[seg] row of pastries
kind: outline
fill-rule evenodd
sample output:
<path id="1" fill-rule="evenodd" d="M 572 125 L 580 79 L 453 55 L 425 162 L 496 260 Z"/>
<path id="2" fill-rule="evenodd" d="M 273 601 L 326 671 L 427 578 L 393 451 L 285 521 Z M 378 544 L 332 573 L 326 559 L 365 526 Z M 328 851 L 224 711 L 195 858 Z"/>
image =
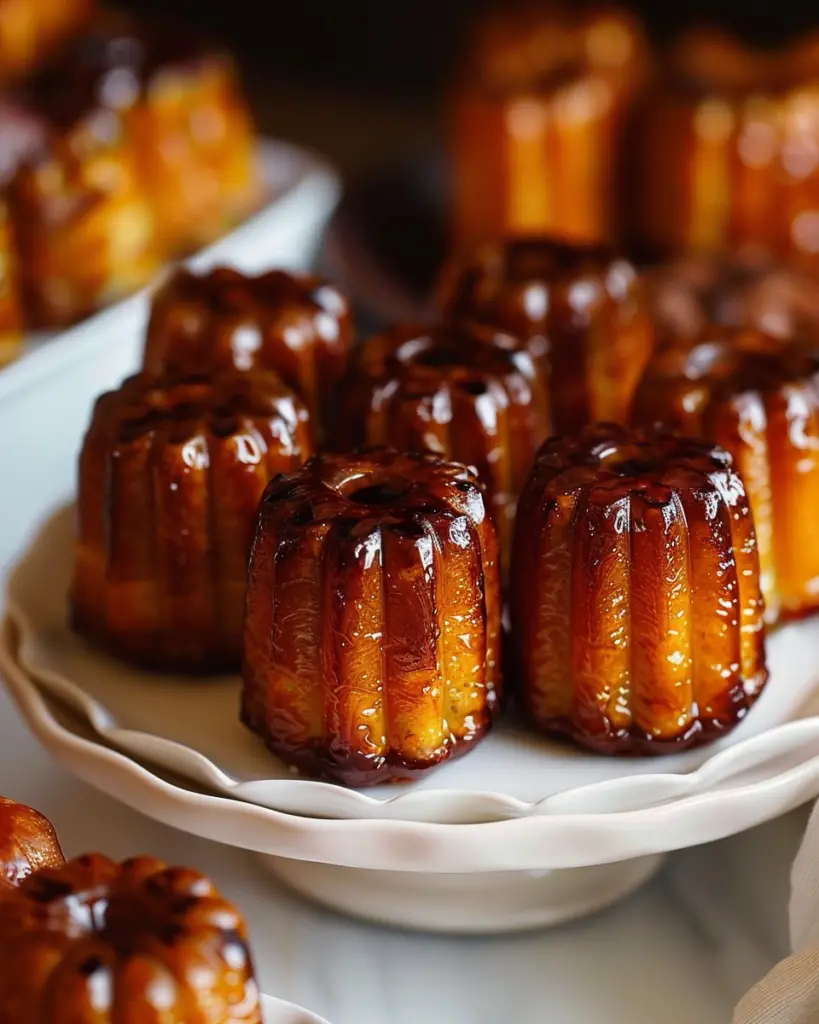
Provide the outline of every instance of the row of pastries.
<path id="1" fill-rule="evenodd" d="M 657 753 L 715 739 L 741 720 L 765 685 L 765 626 L 813 611 L 819 602 L 819 556 L 809 513 L 819 481 L 819 347 L 749 327 L 709 324 L 693 337 L 665 335 L 650 301 L 648 282 L 624 257 L 606 249 L 530 237 L 491 245 L 442 273 L 436 323 L 394 327 L 370 339 L 354 340 L 349 305 L 332 284 L 275 270 L 253 278 L 224 267 L 200 275 L 180 269 L 156 293 L 145 342 L 143 370 L 97 402 L 80 456 L 77 547 L 70 603 L 73 625 L 97 646 L 146 669 L 190 673 L 243 672 L 242 719 L 277 756 L 307 772 L 358 786 L 411 777 L 474 747 L 506 705 L 503 683 L 531 727 L 605 753 Z"/>

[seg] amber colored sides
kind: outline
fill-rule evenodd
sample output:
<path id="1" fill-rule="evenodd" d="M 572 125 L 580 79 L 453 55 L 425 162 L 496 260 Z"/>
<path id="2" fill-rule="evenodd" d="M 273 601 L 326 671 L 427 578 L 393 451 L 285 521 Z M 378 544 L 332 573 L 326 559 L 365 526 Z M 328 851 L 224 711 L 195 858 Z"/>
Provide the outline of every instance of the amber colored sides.
<path id="1" fill-rule="evenodd" d="M 530 354 L 512 337 L 470 323 L 433 327 L 403 326 L 370 339 L 352 352 L 348 370 L 340 388 L 339 423 L 333 439 L 341 450 L 361 444 L 387 444 L 404 451 L 427 450 L 474 467 L 487 490 L 488 503 L 500 535 L 504 558 L 508 552 L 517 497 L 539 444 L 548 435 L 551 425 L 546 391 Z"/>
<path id="2" fill-rule="evenodd" d="M 23 338 L 22 312 L 20 298 L 17 258 L 9 222 L 7 205 L 0 203 L 0 366 L 14 359 L 20 352 Z"/>
<path id="3" fill-rule="evenodd" d="M 40 870 L 0 900 L 0 999 L 4 1024 L 29 1024 L 33 1021 L 71 1020 L 72 1024 L 155 1024 L 262 1024 L 260 1001 L 243 918 L 207 878 L 190 869 L 169 867 L 154 858 L 140 857 L 117 864 L 99 854 L 89 854 L 58 867 Z"/>
<path id="4" fill-rule="evenodd" d="M 513 651 L 520 675 L 520 698 L 530 723 L 548 734 L 562 735 L 601 753 L 661 753 L 710 741 L 732 729 L 758 697 L 766 680 L 758 556 L 752 518 L 743 486 L 725 451 L 704 442 L 640 432 L 605 424 L 591 427 L 574 439 L 551 438 L 541 449 L 519 503 L 511 584 Z"/>
<path id="5" fill-rule="evenodd" d="M 218 268 L 199 275 L 183 269 L 176 271 L 154 297 L 143 362 L 145 372 L 170 378 L 229 366 L 244 371 L 258 367 L 274 370 L 303 397 L 318 427 L 326 427 L 334 402 L 334 389 L 343 371 L 353 335 L 352 315 L 346 298 L 329 284 L 314 277 L 275 270 L 256 276 L 245 275 L 231 268 Z"/>
<path id="6" fill-rule="evenodd" d="M 78 631 L 126 660 L 157 670 L 195 672 L 230 671 L 240 665 L 247 561 L 259 499 L 271 476 L 296 469 L 313 450 L 308 414 L 296 396 L 272 375 L 259 373 L 249 376 L 227 373 L 207 379 L 194 378 L 166 387 L 141 375 L 98 399 L 79 462 L 78 539 L 71 595 L 72 621 Z"/>
<path id="7" fill-rule="evenodd" d="M 69 37 L 74 32 L 81 28 L 95 5 L 93 0 L 3 0 L 0 22 L 0 82 L 4 85 L 32 71 Z"/>
<path id="8" fill-rule="evenodd" d="M 65 862 L 54 827 L 42 814 L 31 808 L 0 796 L 0 899 L 4 890 L 18 885 L 33 872 L 46 867 L 57 867 Z"/>
<path id="9" fill-rule="evenodd" d="M 488 730 L 500 700 L 500 586 L 496 535 L 476 479 L 465 466 L 443 461 L 430 454 L 408 455 L 374 447 L 349 455 L 317 455 L 296 473 L 272 480 L 263 499 L 250 563 L 245 641 L 242 719 L 280 758 L 304 771 L 355 786 L 411 778 L 472 748 Z"/>
<path id="10" fill-rule="evenodd" d="M 635 398 L 634 420 L 643 424 L 660 423 L 690 435 L 706 437 L 731 452 L 746 489 L 754 517 L 768 618 L 798 615 L 819 607 L 819 542 L 811 509 L 819 496 L 819 346 L 774 338 L 754 330 L 711 327 L 704 329 L 691 345 L 682 343 L 658 354 L 650 365 Z"/>
<path id="11" fill-rule="evenodd" d="M 438 291 L 439 308 L 447 319 L 468 318 L 522 338 L 549 389 L 552 424 L 555 433 L 571 433 L 596 420 L 625 422 L 632 394 L 652 350 L 654 333 L 643 283 L 632 264 L 612 250 L 601 246 L 573 246 L 546 237 L 510 240 L 481 247 L 469 259 L 451 262 L 442 275 Z"/>

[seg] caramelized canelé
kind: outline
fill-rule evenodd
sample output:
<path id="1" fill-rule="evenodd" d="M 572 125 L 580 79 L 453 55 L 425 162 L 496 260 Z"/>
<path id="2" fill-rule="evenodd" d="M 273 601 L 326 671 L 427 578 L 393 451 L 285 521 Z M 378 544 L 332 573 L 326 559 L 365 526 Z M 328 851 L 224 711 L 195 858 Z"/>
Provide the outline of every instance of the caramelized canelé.
<path id="1" fill-rule="evenodd" d="M 726 452 L 709 443 L 603 424 L 591 427 L 575 438 L 550 438 L 540 451 L 519 503 L 511 587 L 514 658 L 520 674 L 520 697 L 528 720 L 541 731 L 566 737 L 601 753 L 661 753 L 707 742 L 729 731 L 755 702 L 767 678 L 764 656 L 763 611 L 754 525 L 743 486 Z"/>
<path id="2" fill-rule="evenodd" d="M 729 451 L 743 480 L 753 512 L 759 550 L 762 584 L 769 619 L 797 614 L 819 608 L 819 539 L 813 513 L 819 498 L 819 344 L 772 338 L 755 330 L 712 327 L 704 329 L 693 343 L 679 343 L 657 354 L 648 369 L 635 398 L 634 420 L 644 424 L 661 424 L 693 436 L 707 437 Z"/>
<path id="3" fill-rule="evenodd" d="M 275 270 L 251 277 L 231 268 L 221 267 L 199 275 L 182 268 L 154 296 L 143 363 L 146 373 L 173 378 L 181 374 L 209 372 L 217 368 L 234 367 L 242 372 L 260 367 L 274 370 L 303 397 L 318 428 L 326 425 L 333 404 L 335 387 L 344 369 L 353 334 L 352 316 L 346 298 L 334 287 L 314 277 Z"/>
<path id="4" fill-rule="evenodd" d="M 427 450 L 474 467 L 487 490 L 488 501 L 505 551 L 510 543 L 515 505 L 536 449 L 551 428 L 545 387 L 538 375 L 532 358 L 513 337 L 475 325 L 461 323 L 435 327 L 399 327 L 373 338 L 352 351 L 349 367 L 340 389 L 340 408 L 336 442 L 343 449 L 362 444 L 387 444 L 404 451 Z"/>
<path id="5" fill-rule="evenodd" d="M 359 786 L 410 778 L 470 749 L 489 729 L 500 695 L 500 590 L 496 534 L 485 510 L 482 491 L 470 469 L 428 454 L 408 455 L 374 447 L 348 455 L 317 455 L 298 472 L 272 480 L 263 498 L 249 570 L 242 719 L 282 759 L 308 773 Z"/>
<path id="6" fill-rule="evenodd" d="M 469 260 L 453 262 L 443 273 L 439 288 L 440 309 L 448 319 L 468 318 L 515 335 L 524 341 L 549 387 L 552 424 L 556 433 L 574 432 L 592 420 L 625 421 L 633 390 L 652 351 L 654 334 L 641 279 L 630 262 L 605 247 L 572 246 L 549 238 L 520 238 L 479 248 Z"/>
<path id="7" fill-rule="evenodd" d="M 685 33 L 665 59 L 663 79 L 649 97 L 639 125 L 639 169 L 634 188 L 641 239 L 663 254 L 693 250 L 766 253 L 816 268 L 819 243 L 816 196 L 819 174 L 815 153 L 819 142 L 819 50 L 816 33 L 799 40 L 793 47 L 774 53 L 755 52 L 735 38 L 705 27 Z"/>
<path id="8" fill-rule="evenodd" d="M 63 863 L 64 859 L 54 827 L 39 811 L 0 796 L 0 900 L 5 889 L 15 887 L 33 872 L 45 867 L 57 867 Z"/>
<path id="9" fill-rule="evenodd" d="M 640 26 L 625 9 L 584 4 L 522 4 L 507 5 L 480 22 L 463 63 L 453 102 L 454 230 L 456 248 L 470 247 L 511 233 L 534 234 L 550 233 L 585 242 L 610 241 L 619 229 L 620 153 L 628 112 L 646 74 L 647 48 Z"/>
<path id="10" fill-rule="evenodd" d="M 0 900 L 0 1002 L 3 1024 L 68 1021 L 74 1024 L 148 1024 L 262 1024 L 260 1002 L 243 918 L 207 878 L 187 868 L 169 868 L 151 857 L 136 858 L 117 864 L 98 854 L 82 856 L 60 867 L 41 869 Z"/>
<path id="11" fill-rule="evenodd" d="M 276 474 L 296 469 L 312 451 L 308 413 L 298 398 L 272 374 L 241 375 L 229 372 L 206 379 L 192 378 L 166 387 L 144 376 L 135 376 L 97 401 L 79 462 L 78 541 L 71 598 L 73 624 L 78 631 L 123 659 L 158 670 L 202 672 L 235 670 L 240 664 L 247 562 L 259 500 L 268 481 Z"/>

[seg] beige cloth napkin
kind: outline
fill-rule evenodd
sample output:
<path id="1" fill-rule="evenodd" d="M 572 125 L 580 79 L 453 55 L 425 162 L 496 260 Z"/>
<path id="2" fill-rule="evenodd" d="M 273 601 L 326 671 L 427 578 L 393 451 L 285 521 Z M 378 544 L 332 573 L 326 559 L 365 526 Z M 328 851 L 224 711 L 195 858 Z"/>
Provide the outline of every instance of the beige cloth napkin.
<path id="1" fill-rule="evenodd" d="M 792 869 L 790 909 L 790 938 L 793 954 L 779 964 L 742 999 L 735 1011 L 733 1024 L 819 1024 L 819 803 L 811 815 L 806 833 Z"/>

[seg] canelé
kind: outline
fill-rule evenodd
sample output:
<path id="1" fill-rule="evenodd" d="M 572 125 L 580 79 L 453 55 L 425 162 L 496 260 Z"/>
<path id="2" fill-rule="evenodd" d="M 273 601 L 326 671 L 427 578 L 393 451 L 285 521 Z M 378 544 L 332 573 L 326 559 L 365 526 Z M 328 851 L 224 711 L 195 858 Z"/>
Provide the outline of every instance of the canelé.
<path id="1" fill-rule="evenodd" d="M 150 857 L 136 858 L 117 864 L 96 853 L 75 859 L 61 867 L 41 869 L 0 900 L 0 1000 L 4 1024 L 30 1024 L 34 1021 L 70 1021 L 74 1024 L 107 1024 L 150 1021 L 172 1024 L 262 1024 L 260 1002 L 243 918 L 207 878 L 187 868 L 170 868 Z"/>
<path id="2" fill-rule="evenodd" d="M 726 452 L 710 443 L 605 424 L 593 426 L 571 439 L 552 438 L 542 446 L 520 501 L 516 529 L 511 591 L 514 659 L 520 674 L 520 698 L 528 720 L 543 733 L 563 735 L 599 753 L 664 753 L 712 740 L 732 729 L 758 697 L 766 680 L 759 562 L 752 518 L 743 485 Z"/>
<path id="3" fill-rule="evenodd" d="M 22 342 L 22 313 L 19 286 L 17 255 L 10 229 L 7 205 L 0 200 L 0 367 L 18 356 Z"/>
<path id="4" fill-rule="evenodd" d="M 513 233 L 551 233 L 575 240 L 596 242 L 611 240 L 619 230 L 620 149 L 632 100 L 646 73 L 647 49 L 641 28 L 629 13 L 618 7 L 528 3 L 509 6 L 481 21 L 465 56 L 453 99 L 454 235 L 456 249 L 467 248 Z"/>
<path id="5" fill-rule="evenodd" d="M 54 827 L 44 816 L 34 809 L 0 796 L 0 900 L 5 890 L 18 885 L 33 872 L 43 868 L 60 866 L 64 859 Z"/>
<path id="6" fill-rule="evenodd" d="M 550 431 L 551 425 L 545 385 L 538 376 L 532 356 L 512 337 L 488 328 L 461 323 L 428 328 L 411 326 L 396 328 L 377 336 L 354 349 L 340 391 L 339 425 L 334 437 L 341 450 L 360 444 L 387 444 L 404 451 L 427 450 L 474 467 L 487 490 L 488 502 L 505 551 L 510 541 L 516 501 L 537 448 Z"/>
<path id="7" fill-rule="evenodd" d="M 552 422 L 556 433 L 577 431 L 592 420 L 623 421 L 627 414 L 633 390 L 650 355 L 655 335 L 642 281 L 629 261 L 603 246 L 573 246 L 547 238 L 516 239 L 480 247 L 469 260 L 455 261 L 445 269 L 439 287 L 439 305 L 447 319 L 468 318 L 518 336 L 534 357 L 549 388 Z"/>
<path id="8" fill-rule="evenodd" d="M 232 268 L 221 267 L 199 275 L 184 269 L 175 272 L 154 297 L 143 363 L 146 372 L 165 377 L 232 366 L 243 371 L 260 367 L 274 370 L 302 395 L 318 427 L 325 424 L 333 404 L 334 389 L 343 371 L 353 332 L 352 316 L 346 298 L 332 286 L 316 278 L 273 270 L 257 276 L 247 276 Z"/>
<path id="9" fill-rule="evenodd" d="M 259 500 L 268 481 L 278 473 L 293 470 L 312 452 L 309 417 L 301 401 L 272 374 L 257 373 L 251 376 L 229 372 L 208 378 L 190 378 L 167 386 L 136 375 L 97 401 L 79 462 L 78 537 L 71 601 L 73 625 L 81 633 L 127 661 L 158 670 L 204 672 L 237 669 L 240 663 L 247 562 Z"/>
<path id="10" fill-rule="evenodd" d="M 819 542 L 812 510 L 819 499 L 819 344 L 777 339 L 754 329 L 706 328 L 692 344 L 671 345 L 654 357 L 635 396 L 634 421 L 645 424 L 661 424 L 685 434 L 707 438 L 728 449 L 743 480 L 753 512 L 768 618 L 797 614 L 819 607 Z"/>
<path id="11" fill-rule="evenodd" d="M 651 92 L 639 117 L 635 198 L 640 239 L 660 255 L 691 250 L 770 253 L 815 269 L 819 264 L 819 225 L 815 197 L 819 173 L 815 154 L 819 139 L 819 56 L 815 36 L 777 54 L 754 52 L 737 39 L 710 29 L 695 29 L 682 37 L 664 62 L 665 74 L 657 89 Z"/>
<path id="12" fill-rule="evenodd" d="M 273 479 L 264 494 L 250 563 L 244 657 L 242 719 L 278 757 L 306 772 L 357 786 L 410 778 L 472 748 L 489 728 L 500 697 L 500 589 L 496 535 L 478 483 L 471 470 L 428 454 L 407 455 L 373 447 L 348 455 L 317 455 L 296 473 Z"/>
<path id="13" fill-rule="evenodd" d="M 5 85 L 29 73 L 45 60 L 86 22 L 94 6 L 94 0 L 4 0 L 0 9 L 0 84 Z"/>

